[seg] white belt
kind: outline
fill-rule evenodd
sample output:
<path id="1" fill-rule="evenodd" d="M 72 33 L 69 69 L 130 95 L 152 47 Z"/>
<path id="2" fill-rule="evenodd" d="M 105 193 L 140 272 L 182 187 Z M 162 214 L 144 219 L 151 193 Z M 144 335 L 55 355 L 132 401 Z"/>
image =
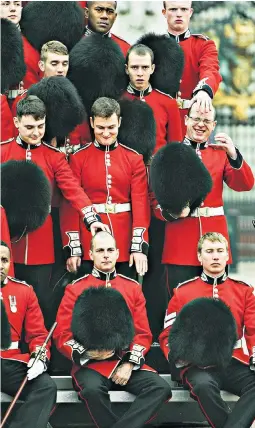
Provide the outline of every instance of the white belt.
<path id="1" fill-rule="evenodd" d="M 121 204 L 113 203 L 111 204 L 93 204 L 94 207 L 98 214 L 99 213 L 109 213 L 113 214 L 118 213 L 131 211 L 131 204 L 129 203 L 123 203 Z"/>
<path id="2" fill-rule="evenodd" d="M 195 210 L 191 215 L 191 217 L 208 217 L 224 215 L 224 210 L 222 206 L 220 207 L 202 207 L 195 209 Z"/>
<path id="3" fill-rule="evenodd" d="M 12 342 L 9 348 L 7 349 L 0 349 L 3 351 L 12 350 L 19 349 L 19 343 L 17 340 L 16 342 Z"/>
<path id="4" fill-rule="evenodd" d="M 242 339 L 238 339 L 235 344 L 234 347 L 234 349 L 237 349 L 242 348 Z"/>

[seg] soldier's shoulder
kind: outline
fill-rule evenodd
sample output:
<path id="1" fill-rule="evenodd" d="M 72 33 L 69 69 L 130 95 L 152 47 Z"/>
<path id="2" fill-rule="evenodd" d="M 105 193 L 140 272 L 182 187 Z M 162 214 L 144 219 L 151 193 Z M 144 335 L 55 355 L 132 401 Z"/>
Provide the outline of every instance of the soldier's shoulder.
<path id="1" fill-rule="evenodd" d="M 111 33 L 111 37 L 116 40 L 118 40 L 124 43 L 128 46 L 130 46 L 130 45 L 126 40 L 121 37 L 116 35 L 116 34 Z"/>
<path id="2" fill-rule="evenodd" d="M 129 151 L 135 153 L 133 154 L 139 155 L 139 153 L 135 150 L 121 143 L 118 143 L 120 147 L 121 147 Z"/>
<path id="3" fill-rule="evenodd" d="M 27 287 L 31 288 L 31 285 L 30 285 L 26 282 L 10 276 L 8 276 L 8 279 L 12 281 L 13 282 L 17 283 L 21 285 L 27 286 Z"/>
<path id="4" fill-rule="evenodd" d="M 241 284 L 240 285 L 252 288 L 254 288 L 252 284 L 246 282 L 241 280 L 239 280 L 229 277 L 229 279 L 233 282 L 237 284 Z"/>
<path id="5" fill-rule="evenodd" d="M 60 149 L 57 148 L 52 146 L 49 144 L 43 141 L 42 140 L 42 145 L 48 149 L 52 150 L 61 154 L 63 154 Z"/>
<path id="6" fill-rule="evenodd" d="M 90 143 L 88 143 L 76 150 L 73 154 L 74 155 L 76 155 L 82 152 L 83 152 L 90 147 L 91 147 L 92 143 L 91 141 Z"/>
<path id="7" fill-rule="evenodd" d="M 9 139 L 4 141 L 0 141 L 0 145 L 2 146 L 6 146 L 6 145 L 11 143 L 15 141 L 14 137 L 13 137 Z"/>
<path id="8" fill-rule="evenodd" d="M 211 40 L 209 37 L 203 34 L 199 33 L 192 33 L 191 36 L 192 36 L 199 39 L 203 39 L 203 40 L 207 41 Z"/>
<path id="9" fill-rule="evenodd" d="M 167 97 L 167 98 L 172 100 L 174 98 L 168 94 L 164 92 L 159 90 L 160 89 L 154 88 L 153 88 L 155 92 L 164 96 Z"/>
<path id="10" fill-rule="evenodd" d="M 119 274 L 119 272 L 117 276 L 126 280 L 129 281 L 135 285 L 140 286 L 140 285 L 137 281 L 126 276 L 122 274 Z"/>
<path id="11" fill-rule="evenodd" d="M 70 283 L 70 286 L 72 286 L 76 284 L 78 284 L 82 281 L 86 279 L 91 275 L 89 274 L 85 274 L 85 275 L 75 280 Z"/>
<path id="12" fill-rule="evenodd" d="M 185 285 L 191 284 L 196 281 L 196 280 L 200 278 L 201 277 L 198 276 L 194 277 L 188 280 L 178 284 L 177 288 L 179 288 Z"/>

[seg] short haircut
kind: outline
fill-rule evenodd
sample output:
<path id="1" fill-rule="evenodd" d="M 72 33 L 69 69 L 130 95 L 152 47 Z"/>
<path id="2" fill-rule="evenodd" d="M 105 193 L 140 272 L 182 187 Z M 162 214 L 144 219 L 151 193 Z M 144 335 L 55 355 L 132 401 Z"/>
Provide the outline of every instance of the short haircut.
<path id="1" fill-rule="evenodd" d="M 90 244 L 90 250 L 93 251 L 94 247 L 94 242 L 97 237 L 100 236 L 104 238 L 106 238 L 110 236 L 113 240 L 114 242 L 115 248 L 117 248 L 116 244 L 116 240 L 115 239 L 109 232 L 105 231 L 100 231 L 96 233 L 92 238 Z"/>
<path id="2" fill-rule="evenodd" d="M 189 108 L 187 114 L 188 117 L 190 117 L 190 113 L 192 108 L 193 108 L 194 104 L 198 101 L 195 101 Z M 213 115 L 213 120 L 216 120 L 216 110 L 214 106 L 212 106 L 212 110 L 214 114 Z"/>
<path id="3" fill-rule="evenodd" d="M 144 56 L 147 54 L 149 54 L 150 55 L 152 64 L 154 63 L 154 54 L 152 50 L 147 46 L 143 44 L 136 44 L 132 46 L 131 46 L 128 51 L 126 57 L 126 64 L 128 64 L 130 54 L 133 52 L 134 52 L 139 56 Z"/>
<path id="4" fill-rule="evenodd" d="M 163 1 L 163 8 L 166 9 L 166 1 Z M 190 7 L 192 7 L 192 1 L 189 3 L 191 3 Z"/>
<path id="5" fill-rule="evenodd" d="M 114 99 L 109 98 L 105 97 L 101 97 L 96 100 L 93 104 L 91 110 L 91 115 L 93 119 L 96 117 L 108 118 L 112 116 L 115 112 L 119 119 L 120 115 L 120 106 L 118 102 Z"/>
<path id="6" fill-rule="evenodd" d="M 8 248 L 8 249 L 10 253 L 10 248 L 6 242 L 1 240 L 1 244 L 0 245 L 5 247 Z"/>
<path id="7" fill-rule="evenodd" d="M 23 116 L 27 116 L 29 115 L 33 116 L 34 119 L 37 120 L 43 119 L 46 115 L 46 109 L 45 105 L 42 100 L 40 100 L 37 96 L 31 95 L 30 95 L 20 100 L 17 105 L 17 116 L 19 119 Z"/>
<path id="8" fill-rule="evenodd" d="M 205 234 L 199 239 L 197 250 L 198 253 L 201 254 L 203 244 L 205 240 L 207 240 L 211 242 L 218 242 L 225 244 L 227 252 L 228 250 L 228 242 L 226 238 L 220 233 L 216 232 L 209 232 Z"/>
<path id="9" fill-rule="evenodd" d="M 41 61 L 45 62 L 47 58 L 48 53 L 52 53 L 60 55 L 69 55 L 67 47 L 62 43 L 60 41 L 52 40 L 54 41 L 49 41 L 42 46 L 40 56 Z"/>
<path id="10" fill-rule="evenodd" d="M 88 1 L 87 0 L 86 5 L 88 9 L 94 5 L 92 4 L 97 2 L 95 1 Z M 112 3 L 114 3 L 115 9 L 116 11 L 117 5 L 117 1 L 113 1 Z"/>

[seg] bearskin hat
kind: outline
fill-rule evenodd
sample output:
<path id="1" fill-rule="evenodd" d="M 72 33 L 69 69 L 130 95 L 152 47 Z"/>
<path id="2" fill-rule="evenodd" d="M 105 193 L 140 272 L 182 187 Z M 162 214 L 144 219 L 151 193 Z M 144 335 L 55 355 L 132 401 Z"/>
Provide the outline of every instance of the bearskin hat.
<path id="1" fill-rule="evenodd" d="M 160 149 L 156 154 L 153 159 L 150 170 L 151 186 L 157 200 L 162 208 L 178 216 L 187 205 L 188 205 L 192 211 L 200 206 L 203 201 L 212 188 L 212 179 L 207 169 L 191 147 L 180 143 L 171 143 Z"/>
<path id="2" fill-rule="evenodd" d="M 10 347 L 11 343 L 11 332 L 10 325 L 8 319 L 7 313 L 6 312 L 5 305 L 2 299 L 1 300 L 1 339 L 0 348 L 3 349 L 7 349 Z"/>
<path id="3" fill-rule="evenodd" d="M 1 164 L 1 202 L 6 212 L 11 237 L 19 236 L 24 233 L 32 232 L 42 225 L 49 213 L 49 209 L 51 202 L 51 191 L 49 182 L 41 168 L 32 162 L 12 160 Z"/>
<path id="4" fill-rule="evenodd" d="M 26 70 L 26 66 L 24 60 L 24 56 L 22 38 L 20 32 L 15 24 L 6 19 L 1 19 L 1 93 L 3 93 L 13 86 L 18 84 L 23 78 L 25 74 Z"/>
<path id="5" fill-rule="evenodd" d="M 223 301 L 210 298 L 198 298 L 186 304 L 178 314 L 169 334 L 169 344 L 171 359 L 172 361 L 183 360 L 195 365 L 204 367 L 212 365 L 223 368 L 229 364 L 237 337 L 236 322 L 228 306 Z"/>
<path id="6" fill-rule="evenodd" d="M 74 1 L 30 1 L 23 10 L 20 26 L 23 34 L 34 48 L 39 52 L 45 43 L 52 40 L 56 40 L 61 42 L 70 50 L 82 37 L 84 30 L 84 13 L 78 2 Z"/>
<path id="7" fill-rule="evenodd" d="M 82 293 L 77 300 L 74 308 L 71 328 L 75 339 L 87 349 L 106 350 L 120 350 L 128 348 L 132 341 L 134 336 L 134 328 L 132 316 L 124 298 L 119 291 L 111 288 L 101 287 L 95 287 L 91 286 Z"/>
<path id="8" fill-rule="evenodd" d="M 118 137 L 119 142 L 133 149 L 143 155 L 144 163 L 147 164 L 151 157 L 155 147 L 156 141 L 156 124 L 153 112 L 151 108 L 147 103 L 137 100 L 121 99 L 119 102 L 121 109 L 121 115 L 122 119 Z"/>
<path id="9" fill-rule="evenodd" d="M 147 33 L 138 40 L 136 44 L 143 44 L 149 47 L 153 51 L 154 55 L 155 70 L 150 79 L 152 87 L 157 89 L 167 94 L 174 96 L 178 92 L 183 71 L 184 65 L 184 54 L 182 49 L 176 41 L 165 34 L 159 35 L 152 33 Z"/>
<path id="10" fill-rule="evenodd" d="M 70 54 L 70 66 L 68 76 L 77 89 L 82 99 L 88 114 L 94 101 L 98 98 L 103 97 L 107 97 L 117 99 L 120 97 L 122 91 L 126 86 L 125 59 L 121 50 L 117 44 L 110 37 L 103 37 L 98 34 L 93 34 L 85 37 L 73 48 Z"/>
<path id="11" fill-rule="evenodd" d="M 45 140 L 48 141 L 55 137 L 63 138 L 73 131 L 76 126 L 84 121 L 86 116 L 83 104 L 74 85 L 66 77 L 60 76 L 52 76 L 54 77 L 45 78 L 30 87 L 27 95 L 35 95 L 43 101 L 46 107 L 46 123 Z"/>

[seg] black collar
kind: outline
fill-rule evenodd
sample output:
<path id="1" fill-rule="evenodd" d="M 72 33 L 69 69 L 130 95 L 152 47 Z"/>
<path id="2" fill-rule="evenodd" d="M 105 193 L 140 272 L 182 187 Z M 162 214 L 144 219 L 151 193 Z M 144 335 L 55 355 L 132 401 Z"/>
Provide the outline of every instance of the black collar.
<path id="1" fill-rule="evenodd" d="M 28 144 L 24 141 L 22 140 L 20 136 L 19 135 L 16 139 L 16 141 L 22 148 L 32 150 L 37 148 L 42 144 L 40 143 L 39 143 L 35 145 L 31 144 L 33 145 Z"/>
<path id="2" fill-rule="evenodd" d="M 174 35 L 169 32 L 168 33 L 169 37 L 175 39 L 178 44 L 180 42 L 186 40 L 190 38 L 191 34 L 190 30 L 189 29 L 187 30 L 183 33 L 178 35 Z"/>
<path id="3" fill-rule="evenodd" d="M 94 277 L 102 280 L 106 282 L 115 278 L 116 278 L 117 274 L 115 268 L 112 272 L 106 273 L 103 272 L 94 267 L 93 266 L 92 275 Z"/>
<path id="4" fill-rule="evenodd" d="M 86 35 L 97 34 L 101 34 L 96 32 L 95 32 L 92 30 L 87 26 L 85 28 L 84 35 L 88 36 Z M 110 30 L 106 33 L 102 34 L 102 37 L 111 37 L 111 35 Z"/>
<path id="5" fill-rule="evenodd" d="M 202 143 L 198 143 L 190 139 L 186 136 L 185 137 L 183 141 L 184 144 L 190 146 L 195 149 L 198 150 L 196 149 L 202 150 L 206 149 L 208 147 L 208 143 L 207 141 Z"/>
<path id="6" fill-rule="evenodd" d="M 94 146 L 100 150 L 103 151 L 110 151 L 114 150 L 118 147 L 118 143 L 116 139 L 116 142 L 110 145 L 105 146 L 99 143 L 95 140 L 94 142 Z"/>
<path id="7" fill-rule="evenodd" d="M 224 282 L 225 282 L 228 277 L 225 271 L 224 274 L 218 277 L 211 277 L 208 275 L 203 271 L 201 275 L 201 279 L 205 282 L 211 285 L 218 285 L 223 283 Z"/>
<path id="8" fill-rule="evenodd" d="M 141 91 L 135 88 L 129 83 L 128 87 L 127 88 L 127 92 L 137 97 L 141 97 L 139 98 L 141 99 L 148 95 L 152 92 L 152 88 L 150 84 L 149 85 L 146 89 Z"/>

